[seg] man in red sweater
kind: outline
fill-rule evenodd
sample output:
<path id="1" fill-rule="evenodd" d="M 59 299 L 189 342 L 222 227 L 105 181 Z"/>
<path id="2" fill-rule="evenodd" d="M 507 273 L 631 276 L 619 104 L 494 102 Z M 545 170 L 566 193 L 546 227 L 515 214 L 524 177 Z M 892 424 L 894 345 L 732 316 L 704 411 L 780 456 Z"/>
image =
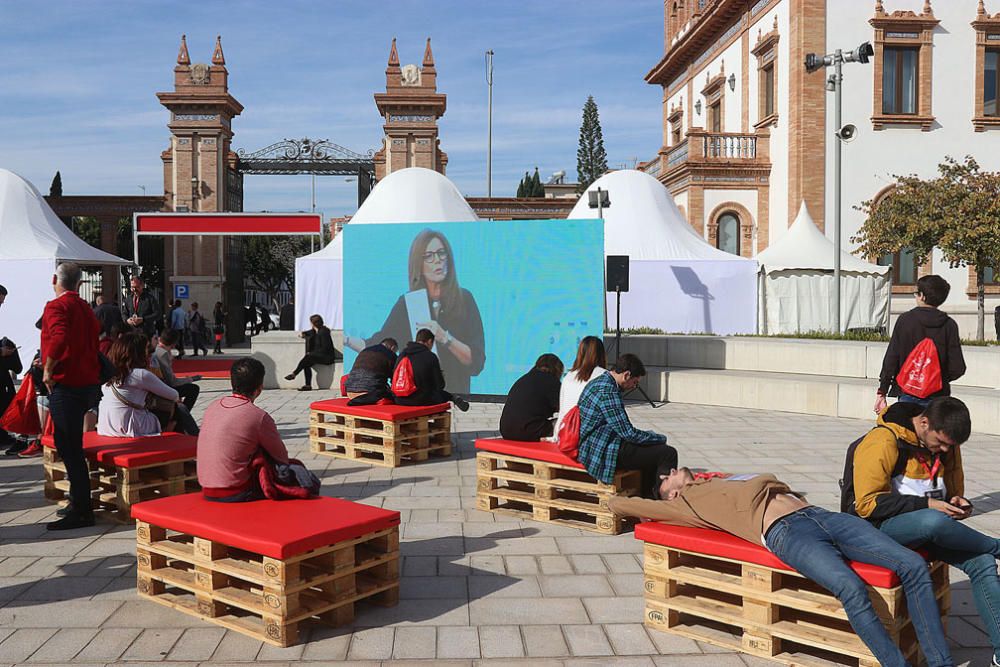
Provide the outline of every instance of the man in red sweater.
<path id="1" fill-rule="evenodd" d="M 41 341 L 41 358 L 43 366 L 43 381 L 49 391 L 49 412 L 53 423 L 55 446 L 65 465 L 70 485 L 70 503 L 61 519 L 48 524 L 48 530 L 66 530 L 94 525 L 88 465 L 84 456 L 82 443 L 84 415 L 94 401 L 99 380 L 98 341 L 100 325 L 89 305 L 79 295 L 77 290 L 82 280 L 82 271 L 77 264 L 65 262 L 58 266 L 52 282 L 56 297 L 45 305 L 42 318 Z"/>
<path id="2" fill-rule="evenodd" d="M 262 393 L 265 369 L 259 360 L 248 357 L 235 361 L 231 368 L 231 395 L 221 397 L 207 407 L 197 444 L 197 473 L 204 497 L 213 502 L 246 502 L 264 497 L 252 474 L 251 463 L 258 451 L 262 450 L 276 463 L 288 464 L 288 453 L 272 417 L 264 410 L 254 405 L 254 401 Z"/>

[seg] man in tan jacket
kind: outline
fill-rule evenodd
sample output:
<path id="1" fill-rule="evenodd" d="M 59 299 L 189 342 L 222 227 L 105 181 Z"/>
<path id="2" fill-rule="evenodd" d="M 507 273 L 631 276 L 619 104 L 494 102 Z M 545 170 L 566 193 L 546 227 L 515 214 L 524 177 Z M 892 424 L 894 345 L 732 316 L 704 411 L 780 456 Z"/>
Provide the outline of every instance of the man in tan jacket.
<path id="1" fill-rule="evenodd" d="M 940 620 L 927 565 L 920 555 L 900 545 L 863 520 L 847 514 L 830 512 L 807 503 L 772 474 L 747 474 L 698 479 L 686 467 L 661 476 L 657 500 L 617 497 L 609 500 L 609 507 L 615 514 L 645 518 L 670 524 L 720 530 L 754 543 L 762 544 L 789 566 L 827 589 L 840 600 L 854 630 L 883 666 L 903 666 L 907 664 L 898 647 L 894 644 L 874 610 L 864 584 L 846 563 L 847 559 L 884 567 L 896 573 L 903 584 L 912 621 L 929 666 L 936 667 L 953 665 Z"/>

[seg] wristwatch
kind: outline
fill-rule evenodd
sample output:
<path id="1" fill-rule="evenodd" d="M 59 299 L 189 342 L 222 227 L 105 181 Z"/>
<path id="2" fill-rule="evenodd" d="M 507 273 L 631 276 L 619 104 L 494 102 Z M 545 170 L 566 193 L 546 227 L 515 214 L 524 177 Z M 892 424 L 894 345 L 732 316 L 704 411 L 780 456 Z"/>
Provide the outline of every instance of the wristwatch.
<path id="1" fill-rule="evenodd" d="M 446 337 L 442 342 L 443 345 L 450 345 L 453 339 L 452 335 L 446 329 L 444 333 Z"/>

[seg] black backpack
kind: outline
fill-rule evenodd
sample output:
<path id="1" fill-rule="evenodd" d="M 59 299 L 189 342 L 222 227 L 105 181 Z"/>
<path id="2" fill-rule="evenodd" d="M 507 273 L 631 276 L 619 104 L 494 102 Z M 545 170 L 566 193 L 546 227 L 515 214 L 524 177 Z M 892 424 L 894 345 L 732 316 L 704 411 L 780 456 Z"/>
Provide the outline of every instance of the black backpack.
<path id="1" fill-rule="evenodd" d="M 855 496 L 853 479 L 854 459 L 857 447 L 864 439 L 869 434 L 876 429 L 883 428 L 892 432 L 887 426 L 879 425 L 850 444 L 846 453 L 843 477 L 838 481 L 841 492 L 840 512 L 857 516 L 855 506 Z M 905 471 L 908 457 L 899 455 L 890 476 L 892 479 Z"/>

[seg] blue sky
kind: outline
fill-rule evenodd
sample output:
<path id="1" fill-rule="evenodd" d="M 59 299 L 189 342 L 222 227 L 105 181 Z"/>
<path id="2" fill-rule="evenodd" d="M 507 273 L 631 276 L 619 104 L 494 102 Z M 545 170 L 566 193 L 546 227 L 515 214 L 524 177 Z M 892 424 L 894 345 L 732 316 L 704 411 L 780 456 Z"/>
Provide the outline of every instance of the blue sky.
<path id="1" fill-rule="evenodd" d="M 660 90 L 641 78 L 662 55 L 663 3 L 656 0 L 513 2 L 501 1 L 319 1 L 174 3 L 133 0 L 128 2 L 0 0 L 0 166 L 18 172 L 46 193 L 55 170 L 61 170 L 65 194 L 139 194 L 141 185 L 151 194 L 163 192 L 160 153 L 167 145 L 167 115 L 154 93 L 170 90 L 180 35 L 186 33 L 192 62 L 209 62 L 216 34 L 221 34 L 233 93 L 246 109 L 234 122 L 234 147 L 255 150 L 284 138 L 328 139 L 361 153 L 381 146 L 381 123 L 371 95 L 384 89 L 384 71 L 392 37 L 397 37 L 401 63 L 420 63 L 426 38 L 431 36 L 438 74 L 438 90 L 448 95 L 448 109 L 440 124 L 442 147 L 449 155 L 448 175 L 466 195 L 485 195 L 486 101 L 484 50 L 495 50 L 493 195 L 512 196 L 522 172 L 538 166 L 543 178 L 562 168 L 574 179 L 581 108 L 589 93 L 599 105 L 610 167 L 652 158 L 660 143 Z M 309 176 L 256 176 L 245 179 L 245 210 L 309 210 Z M 317 178 L 317 208 L 332 216 L 355 211 L 355 184 L 336 177 Z"/>

